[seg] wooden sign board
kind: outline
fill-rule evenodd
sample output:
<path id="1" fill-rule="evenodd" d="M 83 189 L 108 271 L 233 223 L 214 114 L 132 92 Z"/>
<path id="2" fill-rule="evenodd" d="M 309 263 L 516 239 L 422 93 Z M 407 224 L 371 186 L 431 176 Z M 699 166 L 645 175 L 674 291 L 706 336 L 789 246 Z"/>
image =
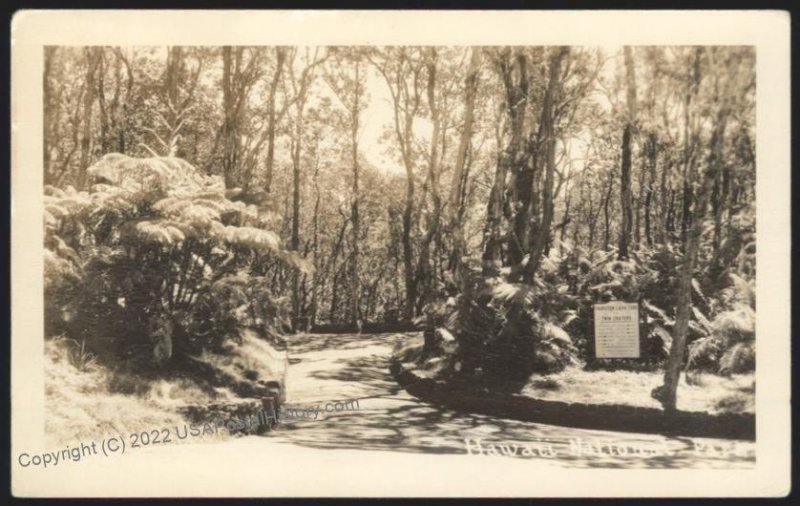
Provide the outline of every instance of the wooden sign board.
<path id="1" fill-rule="evenodd" d="M 595 351 L 597 358 L 640 358 L 638 304 L 619 301 L 610 301 L 612 302 L 594 305 Z"/>

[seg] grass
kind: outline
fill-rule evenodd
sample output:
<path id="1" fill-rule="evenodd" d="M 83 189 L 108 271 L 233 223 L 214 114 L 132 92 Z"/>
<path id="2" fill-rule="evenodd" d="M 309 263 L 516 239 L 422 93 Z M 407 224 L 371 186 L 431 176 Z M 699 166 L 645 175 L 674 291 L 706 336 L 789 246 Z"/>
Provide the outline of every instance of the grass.
<path id="1" fill-rule="evenodd" d="M 45 370 L 45 395 L 47 411 L 45 429 L 49 442 L 56 444 L 95 440 L 108 434 L 126 434 L 134 431 L 151 430 L 174 426 L 186 422 L 176 412 L 149 399 L 138 396 L 111 393 L 108 388 L 112 372 L 96 363 L 87 364 L 80 370 L 73 365 L 69 355 L 69 350 L 64 340 L 51 340 L 46 343 Z"/>
<path id="2" fill-rule="evenodd" d="M 573 366 L 560 373 L 542 376 L 532 376 L 521 392 L 521 394 L 540 399 L 567 402 L 594 404 L 621 404 L 642 407 L 661 408 L 660 404 L 650 396 L 651 390 L 662 383 L 663 375 L 662 371 L 646 372 L 616 371 L 586 371 Z M 698 384 L 688 385 L 682 375 L 678 389 L 677 408 L 686 411 L 696 411 L 712 413 L 735 412 L 753 413 L 755 409 L 755 374 L 733 375 L 729 378 L 711 374 L 704 374 L 695 380 Z"/>
<path id="3" fill-rule="evenodd" d="M 663 371 L 608 371 L 604 370 L 586 371 L 579 367 L 570 367 L 559 373 L 531 376 L 520 393 L 538 399 L 575 403 L 596 404 L 614 404 L 661 409 L 661 404 L 650 396 L 650 392 L 663 381 Z M 692 373 L 692 384 L 688 384 L 682 373 L 678 389 L 677 406 L 679 410 L 713 413 L 755 413 L 755 377 L 754 373 L 738 374 L 727 377 L 711 374 Z M 406 340 L 393 353 L 403 361 L 403 366 L 418 376 L 428 378 L 438 378 L 446 365 L 446 357 L 423 358 L 421 353 L 423 340 L 419 334 Z"/>
<path id="4" fill-rule="evenodd" d="M 243 399 L 224 386 L 210 390 L 189 376 L 148 380 L 134 374 L 114 371 L 78 353 L 75 344 L 66 339 L 55 338 L 45 341 L 45 395 L 47 412 L 45 428 L 49 443 L 58 444 L 95 440 L 108 434 L 127 434 L 138 431 L 169 428 L 189 422 L 180 413 L 186 406 L 203 406 L 215 403 L 236 403 Z M 249 382 L 276 380 L 285 385 L 285 352 L 279 352 L 254 334 L 245 332 L 242 336 L 242 344 L 231 345 L 224 355 L 206 354 L 199 358 L 214 369 L 222 372 L 234 381 Z M 119 383 L 125 383 L 126 388 L 120 388 Z"/>

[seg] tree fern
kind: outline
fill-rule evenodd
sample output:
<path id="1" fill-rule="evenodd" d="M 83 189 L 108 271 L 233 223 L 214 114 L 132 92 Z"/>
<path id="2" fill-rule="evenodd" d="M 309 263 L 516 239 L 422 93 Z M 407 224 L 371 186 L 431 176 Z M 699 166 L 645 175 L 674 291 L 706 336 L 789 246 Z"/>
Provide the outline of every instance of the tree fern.
<path id="1" fill-rule="evenodd" d="M 70 276 L 80 279 L 77 296 L 71 301 L 78 316 L 71 324 L 74 335 L 95 335 L 95 343 L 107 339 L 97 333 L 118 333 L 142 349 L 151 349 L 157 362 L 168 361 L 172 356 L 235 334 L 237 325 L 280 325 L 281 310 L 272 310 L 267 306 L 283 303 L 268 295 L 269 289 L 263 277 L 253 276 L 253 257 L 270 255 L 289 267 L 311 272 L 312 265 L 295 252 L 285 249 L 276 233 L 264 228 L 266 214 L 255 205 L 231 199 L 241 192 L 226 190 L 220 177 L 200 175 L 189 163 L 175 157 L 135 159 L 121 154 L 107 154 L 86 171 L 92 182 L 89 190 L 45 188 L 45 214 L 46 278 L 54 291 Z M 192 337 L 193 333 L 210 337 L 198 340 Z M 109 325 L 115 330 L 99 330 Z"/>

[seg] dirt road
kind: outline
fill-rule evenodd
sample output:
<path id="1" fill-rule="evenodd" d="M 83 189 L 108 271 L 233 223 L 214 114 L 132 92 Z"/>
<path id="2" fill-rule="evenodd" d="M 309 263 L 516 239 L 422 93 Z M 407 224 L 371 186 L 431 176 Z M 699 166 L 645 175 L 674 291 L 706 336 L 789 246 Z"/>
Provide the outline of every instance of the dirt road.
<path id="1" fill-rule="evenodd" d="M 284 425 L 270 436 L 283 442 L 325 450 L 380 451 L 467 455 L 481 452 L 493 455 L 488 443 L 494 444 L 495 451 L 506 458 L 520 458 L 527 447 L 524 458 L 547 460 L 550 464 L 574 467 L 657 468 L 710 467 L 733 468 L 749 467 L 753 464 L 754 444 L 740 441 L 668 437 L 656 435 L 586 430 L 525 422 L 487 416 L 455 412 L 429 405 L 408 394 L 397 385 L 389 372 L 389 360 L 392 347 L 397 340 L 411 338 L 406 334 L 381 334 L 367 335 L 345 334 L 289 336 L 291 362 L 287 390 L 289 404 L 309 407 L 320 406 L 316 419 L 300 419 Z M 359 409 L 328 413 L 325 408 L 330 401 L 358 399 Z"/>

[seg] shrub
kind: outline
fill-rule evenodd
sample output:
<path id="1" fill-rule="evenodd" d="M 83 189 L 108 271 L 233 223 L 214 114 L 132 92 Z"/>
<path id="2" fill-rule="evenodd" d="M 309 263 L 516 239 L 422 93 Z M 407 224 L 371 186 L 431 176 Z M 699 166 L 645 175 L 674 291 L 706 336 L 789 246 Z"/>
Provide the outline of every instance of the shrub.
<path id="1" fill-rule="evenodd" d="M 483 277 L 479 272 L 470 272 L 465 283 L 466 289 L 456 297 L 453 312 L 448 324 L 457 339 L 464 372 L 471 372 L 478 368 L 482 369 L 488 377 L 512 380 L 524 380 L 534 372 L 553 372 L 562 370 L 568 363 L 575 361 L 575 349 L 568 334 L 555 323 L 542 316 L 535 308 L 543 306 L 542 297 L 548 296 L 545 283 L 541 282 L 536 286 L 507 282 L 501 277 Z"/>
<path id="2" fill-rule="evenodd" d="M 273 217 L 266 209 L 236 200 L 239 190 L 226 190 L 221 178 L 202 175 L 186 162 L 176 158 L 137 159 L 111 153 L 86 170 L 93 183 L 88 191 L 47 187 L 45 191 L 45 268 L 46 310 L 49 331 L 62 330 L 101 356 L 115 355 L 153 365 L 168 363 L 173 356 L 193 354 L 207 348 L 215 348 L 236 335 L 237 326 L 257 326 L 267 334 L 280 328 L 285 316 L 282 299 L 272 296 L 267 279 L 251 275 L 257 258 L 270 255 L 289 267 L 310 271 L 308 262 L 282 247 L 278 236 L 267 228 Z"/>
<path id="3" fill-rule="evenodd" d="M 689 345 L 687 368 L 692 369 L 707 370 L 727 375 L 735 373 L 752 372 L 755 368 L 755 313 L 751 307 L 743 304 L 738 304 L 731 310 L 718 314 L 710 324 L 711 330 L 708 335 Z"/>

